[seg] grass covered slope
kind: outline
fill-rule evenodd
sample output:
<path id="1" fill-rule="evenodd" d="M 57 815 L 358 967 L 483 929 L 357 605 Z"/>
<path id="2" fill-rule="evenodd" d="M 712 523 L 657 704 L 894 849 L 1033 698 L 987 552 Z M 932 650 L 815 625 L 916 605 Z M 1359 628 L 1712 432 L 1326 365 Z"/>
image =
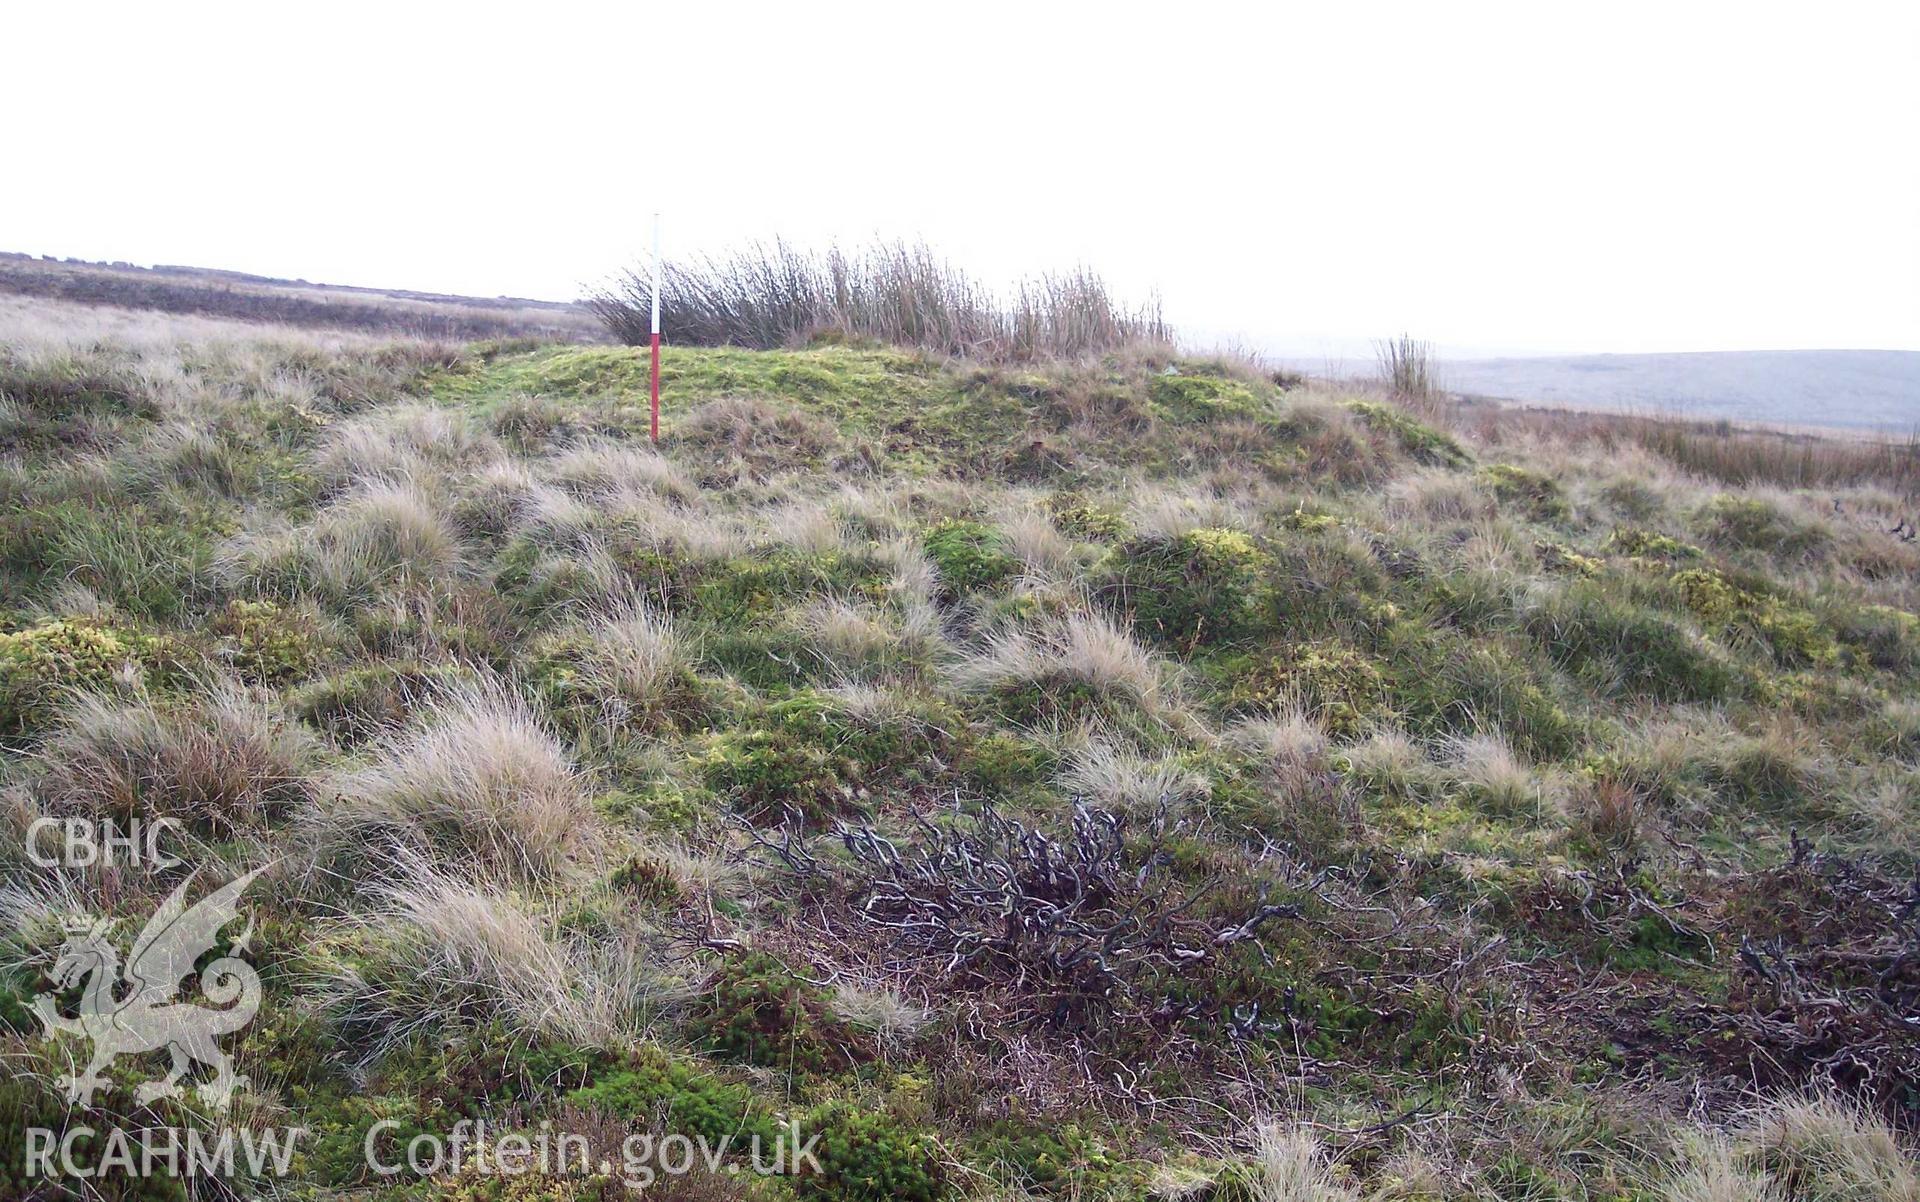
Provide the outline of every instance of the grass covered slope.
<path id="1" fill-rule="evenodd" d="M 32 1115 L 73 1123 L 52 1083 L 73 1045 L 48 1041 L 29 1009 L 74 910 L 109 910 L 136 930 L 176 877 L 32 866 L 19 849 L 35 815 L 180 820 L 204 877 L 274 865 L 254 886 L 264 1007 L 233 1045 L 254 1089 L 234 1122 L 308 1126 L 296 1193 L 394 1198 L 597 1199 L 623 1187 L 592 1179 L 372 1178 L 360 1149 L 377 1121 L 411 1134 L 485 1115 L 497 1130 L 770 1132 L 788 1117 L 823 1135 L 821 1172 L 776 1179 L 705 1173 L 655 1187 L 688 1198 L 1920 1198 L 1903 1130 L 1920 1118 L 1920 966 L 1911 883 L 1920 842 L 1920 550 L 1888 533 L 1913 498 L 1866 483 L 1837 493 L 1718 483 L 1577 421 L 1487 427 L 1144 348 L 1065 365 L 983 366 L 858 345 L 667 351 L 665 440 L 648 447 L 644 360 L 622 347 L 398 343 L 196 330 L 111 343 L 21 338 L 0 351 L 0 737 L 8 749 L 0 908 L 8 917 L 0 1009 L 9 1064 L 0 1140 L 12 1159 Z M 138 1103 L 124 1086 L 102 1096 L 110 1115 L 207 1123 L 196 1102 Z"/>

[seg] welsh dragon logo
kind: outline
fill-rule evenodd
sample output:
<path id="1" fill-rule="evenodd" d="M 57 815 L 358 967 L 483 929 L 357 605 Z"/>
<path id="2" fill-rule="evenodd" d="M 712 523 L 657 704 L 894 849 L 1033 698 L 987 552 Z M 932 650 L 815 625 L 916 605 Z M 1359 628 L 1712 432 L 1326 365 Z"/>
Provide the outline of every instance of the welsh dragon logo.
<path id="1" fill-rule="evenodd" d="M 50 1033 L 76 1033 L 92 1041 L 92 1057 L 85 1071 L 59 1079 L 70 1102 L 89 1105 L 96 1090 L 108 1083 L 102 1072 L 118 1057 L 167 1049 L 173 1066 L 164 1080 L 147 1080 L 135 1092 L 140 1103 L 180 1096 L 180 1079 L 197 1064 L 212 1068 L 214 1076 L 195 1091 L 207 1104 L 225 1110 L 236 1090 L 247 1083 L 215 1041 L 249 1023 L 259 1006 L 262 988 L 256 971 L 242 958 L 253 930 L 251 918 L 224 955 L 211 961 L 199 974 L 199 986 L 213 1007 L 175 1002 L 175 997 L 194 973 L 196 962 L 213 948 L 221 929 L 236 918 L 239 897 L 262 869 L 254 869 L 188 907 L 185 899 L 195 874 L 189 874 L 157 910 L 133 944 L 122 978 L 121 957 L 108 937 L 112 924 L 108 919 L 68 923 L 67 940 L 50 973 L 56 990 L 37 995 L 33 1008 Z M 76 1018 L 62 1016 L 57 1007 L 57 993 L 85 980 Z"/>

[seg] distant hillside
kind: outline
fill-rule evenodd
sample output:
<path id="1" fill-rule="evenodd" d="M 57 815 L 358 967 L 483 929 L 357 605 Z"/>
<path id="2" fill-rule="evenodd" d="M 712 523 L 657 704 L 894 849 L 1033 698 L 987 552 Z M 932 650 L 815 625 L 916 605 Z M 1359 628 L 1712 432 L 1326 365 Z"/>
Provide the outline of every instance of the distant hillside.
<path id="1" fill-rule="evenodd" d="M 1748 352 L 1593 355 L 1587 356 L 1444 361 L 1439 372 L 1447 389 L 1465 394 L 1568 406 L 1784 425 L 1811 425 L 1905 432 L 1920 427 L 1920 351 L 1758 351 Z"/>
<path id="2" fill-rule="evenodd" d="M 405 290 L 308 283 L 223 270 L 167 265 L 143 267 L 128 263 L 100 263 L 0 252 L 0 292 L 75 302 L 303 326 L 467 340 L 518 336 L 570 342 L 605 341 L 599 322 L 581 306 L 571 303 L 512 297 L 469 297 Z"/>

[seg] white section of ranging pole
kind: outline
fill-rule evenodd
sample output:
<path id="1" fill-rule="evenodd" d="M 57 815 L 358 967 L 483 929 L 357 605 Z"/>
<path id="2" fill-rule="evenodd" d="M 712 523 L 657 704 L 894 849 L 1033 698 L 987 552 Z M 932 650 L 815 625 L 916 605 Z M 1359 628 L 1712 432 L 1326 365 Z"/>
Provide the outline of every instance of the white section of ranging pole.
<path id="1" fill-rule="evenodd" d="M 660 299 L 661 277 L 660 236 L 660 214 L 657 210 L 653 216 L 653 246 L 652 250 L 653 274 L 651 293 L 651 333 L 656 336 L 660 334 Z"/>

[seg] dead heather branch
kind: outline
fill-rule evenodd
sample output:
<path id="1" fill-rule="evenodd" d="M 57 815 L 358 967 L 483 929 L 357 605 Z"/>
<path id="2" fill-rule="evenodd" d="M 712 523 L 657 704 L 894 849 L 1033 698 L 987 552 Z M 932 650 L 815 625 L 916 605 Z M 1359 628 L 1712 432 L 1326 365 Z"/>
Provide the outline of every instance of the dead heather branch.
<path id="1" fill-rule="evenodd" d="M 1059 834 L 1031 827 L 984 802 L 971 812 L 955 811 L 937 821 L 915 811 L 912 834 L 896 840 L 869 824 L 841 824 L 837 838 L 851 865 L 848 898 L 858 916 L 907 950 L 965 981 L 1033 991 L 1042 1002 L 1035 1008 L 1051 1024 L 1064 1024 L 1097 1002 L 1116 1018 L 1146 1005 L 1145 992 L 1160 972 L 1189 972 L 1230 946 L 1258 938 L 1270 922 L 1303 918 L 1297 903 L 1269 901 L 1270 887 L 1230 917 L 1203 918 L 1220 882 L 1183 883 L 1168 872 L 1167 841 L 1178 827 L 1164 801 L 1133 840 L 1127 816 L 1084 805 L 1075 806 L 1070 829 Z M 826 870 L 812 846 L 789 827 L 777 841 L 750 829 L 751 838 L 796 874 L 819 878 Z"/>

